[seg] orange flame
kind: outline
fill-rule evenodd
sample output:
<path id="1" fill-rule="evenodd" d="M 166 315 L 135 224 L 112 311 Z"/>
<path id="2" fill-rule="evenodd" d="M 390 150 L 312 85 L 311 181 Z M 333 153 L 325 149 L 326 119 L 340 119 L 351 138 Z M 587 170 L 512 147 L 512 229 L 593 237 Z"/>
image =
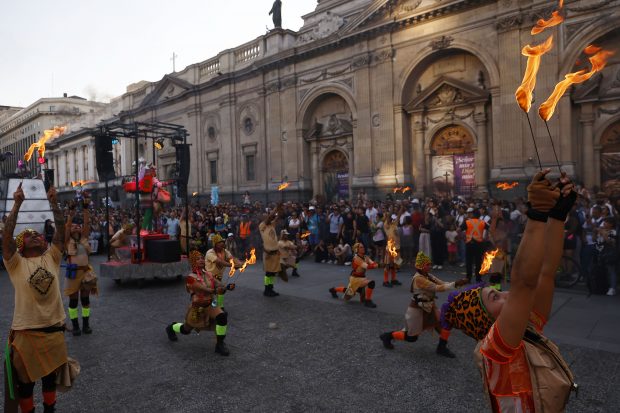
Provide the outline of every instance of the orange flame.
<path id="1" fill-rule="evenodd" d="M 522 50 L 521 54 L 528 57 L 527 64 L 523 80 L 521 84 L 517 89 L 515 93 L 516 100 L 523 111 L 527 113 L 530 110 L 533 97 L 533 93 L 536 83 L 536 76 L 539 69 L 542 55 L 548 52 L 553 46 L 553 36 L 550 36 L 545 42 L 535 46 L 526 45 Z"/>
<path id="2" fill-rule="evenodd" d="M 588 80 L 596 73 L 602 70 L 607 63 L 607 60 L 615 53 L 610 51 L 602 50 L 599 47 L 598 50 L 594 55 L 589 58 L 592 68 L 589 73 L 585 69 L 565 75 L 565 79 L 557 84 L 549 98 L 539 106 L 539 115 L 543 120 L 548 121 L 553 115 L 556 106 L 560 99 L 571 85 L 574 84 L 582 83 Z M 588 52 L 590 53 L 597 48 L 593 46 L 588 46 Z"/>
<path id="3" fill-rule="evenodd" d="M 90 180 L 81 180 L 79 181 L 71 181 L 71 186 L 75 188 L 75 187 L 80 186 L 84 186 L 92 183 L 96 183 L 98 181 Z"/>
<path id="4" fill-rule="evenodd" d="M 397 250 L 395 246 L 395 243 L 393 239 L 389 239 L 387 243 L 387 249 L 390 255 L 394 258 L 396 258 L 398 254 Z"/>
<path id="5" fill-rule="evenodd" d="M 233 258 L 230 258 L 229 263 L 230 261 L 231 267 L 231 268 L 229 272 L 229 277 L 233 277 L 236 271 L 235 267 L 235 263 Z"/>
<path id="6" fill-rule="evenodd" d="M 308 238 L 311 234 L 311 232 L 307 231 L 300 235 L 301 239 L 303 239 Z"/>
<path id="7" fill-rule="evenodd" d="M 400 187 L 394 187 L 393 189 L 393 193 L 395 193 L 400 192 L 402 188 Z"/>
<path id="8" fill-rule="evenodd" d="M 239 269 L 240 273 L 243 273 L 248 265 L 252 265 L 256 263 L 256 261 L 255 248 L 252 248 L 250 254 L 250 258 L 245 260 L 245 261 L 241 268 Z"/>
<path id="9" fill-rule="evenodd" d="M 559 4 L 558 6 L 560 9 L 564 7 L 563 6 L 564 0 L 559 0 Z"/>
<path id="10" fill-rule="evenodd" d="M 533 35 L 539 34 L 548 28 L 553 27 L 558 25 L 564 21 L 564 17 L 559 14 L 559 11 L 552 11 L 552 17 L 547 20 L 539 19 L 534 27 L 532 28 L 531 33 Z"/>
<path id="11" fill-rule="evenodd" d="M 504 190 L 504 191 L 512 189 L 517 186 L 519 185 L 519 183 L 515 181 L 511 183 L 505 182 L 499 182 L 496 184 L 496 188 Z"/>
<path id="12" fill-rule="evenodd" d="M 245 270 L 248 264 L 248 263 L 247 259 L 242 266 L 242 267 L 239 268 L 240 273 L 243 273 Z"/>
<path id="13" fill-rule="evenodd" d="M 404 187 L 401 190 L 401 191 L 403 194 L 409 191 L 411 191 L 411 188 L 408 186 Z"/>
<path id="14" fill-rule="evenodd" d="M 588 45 L 584 50 L 584 52 L 585 54 L 590 56 L 595 54 L 602 50 L 602 48 L 594 45 Z"/>
<path id="15" fill-rule="evenodd" d="M 31 144 L 24 156 L 24 161 L 29 162 L 35 150 L 37 150 L 40 157 L 44 157 L 45 151 L 45 143 L 49 140 L 51 140 L 60 136 L 66 132 L 67 128 L 66 126 L 56 126 L 50 130 L 45 130 L 42 137 L 35 143 Z"/>
<path id="16" fill-rule="evenodd" d="M 496 250 L 485 253 L 484 259 L 479 272 L 481 275 L 484 274 L 488 273 L 491 267 L 493 260 L 499 251 L 499 249 L 494 249 Z"/>
<path id="17" fill-rule="evenodd" d="M 289 188 L 290 183 L 286 182 L 278 186 L 278 191 L 281 191 L 287 188 L 288 186 Z"/>

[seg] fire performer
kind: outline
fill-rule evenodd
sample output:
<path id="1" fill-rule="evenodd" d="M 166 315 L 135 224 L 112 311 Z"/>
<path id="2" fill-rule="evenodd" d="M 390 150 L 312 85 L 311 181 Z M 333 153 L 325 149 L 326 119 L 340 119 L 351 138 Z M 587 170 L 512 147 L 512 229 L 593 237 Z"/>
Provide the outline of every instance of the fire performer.
<path id="1" fill-rule="evenodd" d="M 344 300 L 349 301 L 356 293 L 360 292 L 360 299 L 366 307 L 372 308 L 376 308 L 376 304 L 372 301 L 372 297 L 376 281 L 366 278 L 366 270 L 378 268 L 378 264 L 373 261 L 369 257 L 365 255 L 365 249 L 362 243 L 356 243 L 353 247 L 353 251 L 355 255 L 352 262 L 352 270 L 349 279 L 349 283 L 347 287 L 341 286 L 329 288 L 329 291 L 333 298 L 338 298 L 338 293 L 344 293 Z"/>
<path id="2" fill-rule="evenodd" d="M 434 329 L 439 333 L 440 337 L 436 350 L 436 354 L 453 359 L 455 354 L 447 348 L 447 341 L 451 331 L 440 326 L 440 313 L 435 303 L 436 293 L 455 289 L 467 284 L 467 278 L 451 282 L 445 282 L 430 274 L 432 261 L 425 253 L 419 251 L 415 263 L 416 273 L 413 277 L 410 288 L 412 295 L 411 300 L 405 314 L 405 329 L 384 333 L 379 336 L 385 348 L 393 350 L 392 340 L 415 342 L 424 330 Z"/>
<path id="3" fill-rule="evenodd" d="M 67 258 L 66 280 L 65 284 L 64 295 L 69 297 L 69 317 L 72 323 L 74 336 L 80 336 L 82 331 L 86 334 L 92 333 L 89 323 L 90 317 L 90 294 L 98 294 L 97 281 L 93 266 L 89 262 L 89 255 L 92 251 L 89 244 L 90 226 L 90 215 L 89 206 L 91 201 L 87 198 L 82 198 L 82 224 L 74 222 L 76 203 L 71 203 L 65 231 L 65 243 Z M 78 298 L 82 306 L 82 316 L 83 328 L 80 329 L 78 317 Z"/>
<path id="4" fill-rule="evenodd" d="M 200 252 L 195 250 L 190 252 L 189 260 L 192 270 L 186 280 L 186 290 L 191 294 L 191 303 L 187 311 L 184 323 L 173 323 L 167 326 L 165 330 L 170 341 L 178 341 L 177 334 L 189 335 L 192 330 L 201 331 L 211 328 L 215 322 L 216 343 L 215 352 L 227 357 L 230 353 L 224 341 L 226 336 L 227 328 L 227 313 L 214 300 L 214 295 L 234 290 L 235 284 L 225 285 L 216 279 L 212 274 L 205 270 L 205 258 Z"/>
<path id="5" fill-rule="evenodd" d="M 146 205 L 142 228 L 150 231 L 154 229 L 153 222 L 157 223 L 164 203 L 169 203 L 171 200 L 171 194 L 162 188 L 169 183 L 159 181 L 156 176 L 156 168 L 154 164 L 149 164 L 144 167 L 144 172 L 139 172 L 139 177 L 142 182 L 140 190 L 144 192 L 148 193 L 148 199 L 145 204 Z"/>
<path id="6" fill-rule="evenodd" d="M 225 247 L 225 241 L 219 234 L 213 235 L 212 242 L 213 248 L 207 251 L 205 257 L 206 269 L 207 273 L 211 274 L 217 281 L 221 283 L 223 278 L 224 267 L 232 268 L 231 267 L 239 268 L 244 264 L 233 257 L 231 253 Z M 224 295 L 219 293 L 217 295 L 217 306 L 223 309 L 224 307 Z"/>
<path id="7" fill-rule="evenodd" d="M 400 267 L 399 266 L 402 262 L 400 255 L 400 237 L 398 231 L 398 217 L 394 214 L 390 215 L 388 214 L 384 223 L 384 230 L 388 240 L 388 246 L 385 251 L 385 261 L 383 285 L 385 287 L 392 288 L 390 287 L 401 285 L 401 282 L 396 279 L 396 274 Z M 391 284 L 390 281 L 390 273 L 391 275 Z"/>
<path id="8" fill-rule="evenodd" d="M 528 189 L 529 209 L 527 213 L 529 218 L 511 272 L 511 288 L 509 292 L 500 292 L 490 287 L 476 286 L 464 291 L 452 294 L 442 308 L 441 320 L 444 327 L 461 329 L 467 335 L 479 341 L 475 354 L 484 382 L 487 395 L 493 412 L 524 411 L 564 411 L 571 390 L 575 389 L 572 373 L 562 358 L 557 347 L 543 335 L 543 328 L 550 314 L 554 290 L 554 277 L 563 252 L 564 222 L 576 199 L 573 185 L 563 173 L 558 184 L 553 186 L 546 178 L 549 169 L 536 174 Z M 542 364 L 533 360 L 546 360 Z"/>
<path id="9" fill-rule="evenodd" d="M 278 243 L 279 250 L 280 256 L 280 260 L 282 271 L 287 271 L 288 267 L 293 269 L 291 276 L 295 277 L 300 277 L 299 273 L 297 272 L 298 266 L 298 249 L 296 245 L 289 238 L 290 233 L 286 230 L 282 230 L 280 234 L 280 239 Z"/>
<path id="10" fill-rule="evenodd" d="M 278 214 L 279 207 L 270 212 L 259 225 L 259 229 L 263 243 L 263 264 L 265 273 L 264 282 L 264 291 L 263 295 L 267 297 L 275 297 L 280 295 L 274 291 L 274 279 L 277 274 L 283 281 L 287 282 L 288 278 L 285 271 L 283 271 L 280 262 L 280 255 L 277 235 L 274 222 Z"/>
<path id="11" fill-rule="evenodd" d="M 8 355 L 5 376 L 11 397 L 13 393 L 12 386 L 14 379 L 17 385 L 17 398 L 22 412 L 34 412 L 33 389 L 37 380 L 42 379 L 42 388 L 44 412 L 54 412 L 56 403 L 56 386 L 57 372 L 68 363 L 66 344 L 64 338 L 65 316 L 60 287 L 60 264 L 64 247 L 64 235 L 65 219 L 57 203 L 55 187 L 50 187 L 47 196 L 54 216 L 55 230 L 52 243 L 49 247 L 43 235 L 31 229 L 23 230 L 14 240 L 13 235 L 19 210 L 25 198 L 20 184 L 13 196 L 14 205 L 5 223 L 2 240 L 4 264 L 15 290 L 15 302 L 13 320 L 7 346 Z M 14 408 L 9 401 L 5 411 L 9 411 Z"/>

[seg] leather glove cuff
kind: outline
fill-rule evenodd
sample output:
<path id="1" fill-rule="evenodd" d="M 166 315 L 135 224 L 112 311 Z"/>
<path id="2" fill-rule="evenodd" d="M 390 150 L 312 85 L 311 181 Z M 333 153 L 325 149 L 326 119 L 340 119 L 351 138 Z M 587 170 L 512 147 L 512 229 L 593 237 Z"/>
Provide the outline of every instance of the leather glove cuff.
<path id="1" fill-rule="evenodd" d="M 547 222 L 549 214 L 540 211 L 532 208 L 530 203 L 529 202 L 527 203 L 528 209 L 526 214 L 529 219 L 530 219 L 541 222 Z"/>

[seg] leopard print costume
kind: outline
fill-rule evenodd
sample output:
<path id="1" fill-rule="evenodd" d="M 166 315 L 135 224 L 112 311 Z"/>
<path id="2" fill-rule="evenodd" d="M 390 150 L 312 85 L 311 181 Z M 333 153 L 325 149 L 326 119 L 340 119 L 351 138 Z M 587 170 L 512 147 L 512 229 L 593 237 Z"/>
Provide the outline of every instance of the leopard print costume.
<path id="1" fill-rule="evenodd" d="M 486 335 L 495 321 L 483 305 L 481 295 L 482 285 L 476 285 L 468 289 L 463 291 L 451 293 L 447 302 L 442 306 L 441 317 L 442 326 L 447 329 L 454 328 L 460 329 L 467 335 L 478 341 L 482 340 Z"/>

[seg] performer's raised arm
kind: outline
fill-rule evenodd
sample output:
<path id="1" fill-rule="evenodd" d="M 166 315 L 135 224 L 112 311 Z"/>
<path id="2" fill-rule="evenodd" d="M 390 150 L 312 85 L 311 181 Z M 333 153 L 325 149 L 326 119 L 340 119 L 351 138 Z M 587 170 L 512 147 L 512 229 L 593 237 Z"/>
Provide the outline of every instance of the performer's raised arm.
<path id="1" fill-rule="evenodd" d="M 560 190 L 552 186 L 546 177 L 550 170 L 547 169 L 536 174 L 532 182 L 528 187 L 528 199 L 529 203 L 528 218 L 523 237 L 516 255 L 511 272 L 511 287 L 510 292 L 497 319 L 497 326 L 502 337 L 508 346 L 515 348 L 520 345 L 527 327 L 534 304 L 540 271 L 549 246 L 545 242 L 545 233 L 549 211 L 553 208 L 560 196 Z M 492 309 L 488 307 L 493 305 L 494 301 L 501 301 L 501 296 L 490 289 L 484 289 L 482 294 L 486 294 L 487 309 L 493 313 Z"/>
<path id="2" fill-rule="evenodd" d="M 3 259 L 8 260 L 14 255 L 17 250 L 17 246 L 13 237 L 19 210 L 25 198 L 21 182 L 13 195 L 14 203 L 13 207 L 6 220 L 3 232 L 2 246 L 3 250 Z"/>
<path id="3" fill-rule="evenodd" d="M 81 237 L 84 239 L 88 239 L 90 235 L 91 228 L 90 223 L 90 212 L 89 207 L 90 203 L 90 199 L 89 199 L 85 197 L 83 201 L 83 219 Z"/>
<path id="4" fill-rule="evenodd" d="M 56 246 L 60 251 L 64 251 L 64 242 L 65 234 L 64 230 L 65 226 L 65 218 L 63 213 L 59 207 L 57 200 L 57 195 L 56 190 L 54 186 L 50 186 L 50 188 L 47 193 L 47 197 L 53 214 L 55 226 L 55 231 L 54 236 L 52 240 L 52 244 Z"/>

